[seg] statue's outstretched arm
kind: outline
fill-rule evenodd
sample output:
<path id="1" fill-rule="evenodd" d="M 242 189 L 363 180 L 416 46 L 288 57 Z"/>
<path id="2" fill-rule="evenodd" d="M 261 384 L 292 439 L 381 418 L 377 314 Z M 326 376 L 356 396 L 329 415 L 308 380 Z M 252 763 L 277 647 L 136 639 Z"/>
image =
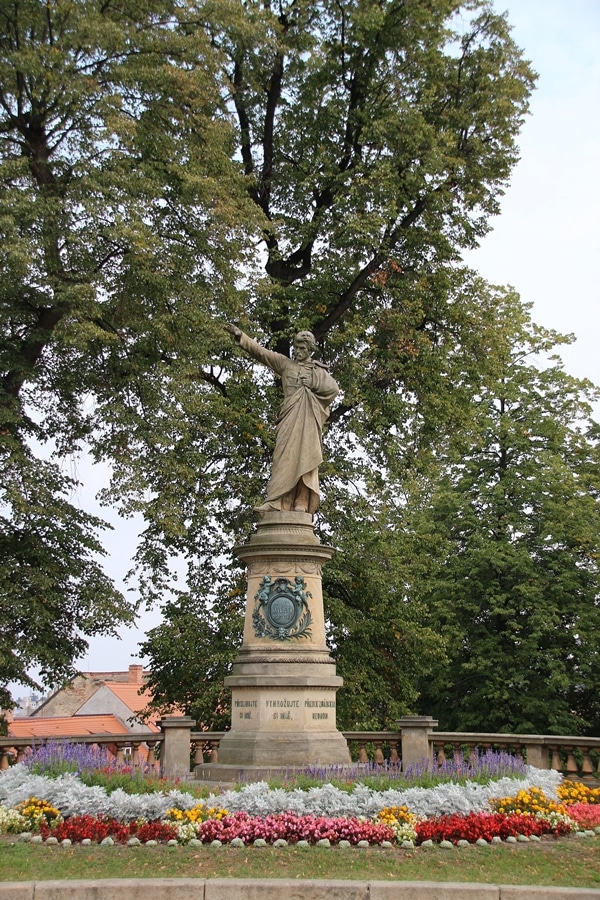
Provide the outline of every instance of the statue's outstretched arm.
<path id="1" fill-rule="evenodd" d="M 252 339 L 236 326 L 228 323 L 225 328 L 234 338 L 243 350 L 250 356 L 258 362 L 270 368 L 277 374 L 281 376 L 286 367 L 290 364 L 289 358 L 277 352 L 266 349 Z"/>

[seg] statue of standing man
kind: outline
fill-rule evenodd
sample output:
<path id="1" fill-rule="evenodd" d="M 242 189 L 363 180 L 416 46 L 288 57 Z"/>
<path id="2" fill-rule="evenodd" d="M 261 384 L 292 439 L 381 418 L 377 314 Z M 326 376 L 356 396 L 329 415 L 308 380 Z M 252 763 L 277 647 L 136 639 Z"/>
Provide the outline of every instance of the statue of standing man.
<path id="1" fill-rule="evenodd" d="M 310 331 L 300 331 L 293 339 L 293 359 L 262 347 L 233 324 L 226 328 L 233 336 L 242 349 L 258 362 L 269 367 L 281 378 L 284 398 L 276 425 L 276 439 L 266 501 L 258 510 L 290 510 L 314 513 L 318 507 L 320 494 L 318 476 L 318 467 L 322 461 L 322 428 L 329 415 L 331 403 L 340 391 L 325 365 L 310 358 L 317 344 Z"/>

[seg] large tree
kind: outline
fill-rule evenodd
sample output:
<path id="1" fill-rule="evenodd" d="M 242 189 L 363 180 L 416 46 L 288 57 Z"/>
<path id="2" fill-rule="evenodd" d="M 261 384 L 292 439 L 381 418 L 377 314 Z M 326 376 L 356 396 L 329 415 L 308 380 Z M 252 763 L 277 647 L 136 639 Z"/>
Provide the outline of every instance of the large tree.
<path id="1" fill-rule="evenodd" d="M 225 301 L 234 281 L 230 263 L 238 256 L 245 188 L 232 162 L 228 128 L 220 116 L 220 86 L 211 69 L 209 47 L 200 32 L 189 35 L 183 6 L 174 3 L 80 0 L 10 0 L 0 8 L 0 268 L 1 464 L 0 531 L 2 589 L 0 595 L 0 707 L 9 701 L 5 686 L 11 679 L 31 683 L 27 670 L 37 665 L 47 685 L 71 674 L 73 661 L 84 653 L 88 635 L 114 632 L 121 623 L 132 622 L 135 610 L 101 573 L 98 534 L 104 523 L 80 510 L 65 455 L 77 453 L 85 440 L 95 443 L 94 430 L 99 419 L 111 430 L 110 406 L 115 397 L 129 398 L 129 412 L 143 420 L 144 392 L 152 396 L 168 348 L 177 342 L 183 356 L 195 330 L 206 331 L 210 304 Z M 109 442 L 99 453 L 121 459 L 127 440 L 120 448 Z"/>
<path id="2" fill-rule="evenodd" d="M 230 18 L 215 19 L 211 8 L 198 23 L 211 41 L 252 202 L 263 219 L 260 261 L 265 276 L 251 282 L 237 311 L 240 323 L 260 339 L 286 353 L 293 328 L 311 327 L 345 394 L 333 414 L 330 445 L 349 452 L 336 454 L 337 471 L 351 477 L 351 444 L 377 432 L 384 447 L 391 423 L 401 432 L 435 384 L 445 390 L 435 355 L 448 330 L 463 327 L 453 320 L 446 284 L 453 277 L 441 266 L 484 233 L 517 156 L 516 139 L 526 108 L 533 75 L 510 38 L 508 24 L 485 3 L 370 3 L 286 3 L 232 5 Z M 104 432 L 104 449 L 118 456 L 120 446 L 127 448 L 123 466 L 118 465 L 114 488 L 143 510 L 149 525 L 137 559 L 155 571 L 174 550 L 206 570 L 205 584 L 218 577 L 211 563 L 250 527 L 249 509 L 260 499 L 268 469 L 277 389 L 212 332 L 201 351 L 191 356 L 174 346 L 154 383 L 155 395 L 145 397 L 144 417 L 132 416 L 132 397 L 111 398 L 111 424 Z M 155 491 L 156 503 L 140 502 L 140 486 Z M 217 316 L 235 315 L 235 307 L 214 306 Z"/>
<path id="3" fill-rule="evenodd" d="M 232 318 L 284 353 L 294 327 L 312 327 L 344 391 L 327 438 L 334 464 L 322 473 L 338 508 L 350 512 L 354 500 L 342 483 L 362 478 L 364 456 L 375 458 L 383 477 L 398 476 L 444 421 L 460 418 L 465 386 L 444 379 L 451 355 L 465 359 L 474 323 L 457 301 L 454 259 L 484 233 L 517 157 L 516 141 L 534 79 L 504 20 L 484 0 L 446 0 L 256 3 L 149 0 L 145 2 L 12 0 L 2 11 L 0 148 L 3 183 L 1 222 L 5 237 L 2 293 L 5 465 L 25 474 L 34 443 L 53 442 L 60 458 L 86 442 L 97 458 L 110 461 L 115 476 L 104 500 L 144 515 L 146 526 L 134 563 L 145 600 L 163 600 L 172 583 L 168 560 L 179 554 L 188 565 L 190 591 L 175 595 L 173 603 L 202 610 L 238 581 L 239 570 L 223 568 L 223 554 L 251 528 L 250 509 L 263 493 L 279 390 L 235 353 L 220 325 Z M 83 516 L 79 533 L 64 522 L 80 559 L 97 524 Z M 16 522 L 13 499 L 6 499 L 6 529 Z M 85 580 L 83 570 L 70 574 L 76 592 Z M 57 547 L 51 531 L 41 532 L 50 553 Z M 57 578 L 51 583 L 57 601 L 63 588 Z M 332 527 L 343 523 L 330 506 Z"/>
<path id="4" fill-rule="evenodd" d="M 437 535 L 435 561 L 421 590 L 431 611 L 430 625 L 444 636 L 448 661 L 421 683 L 421 710 L 438 716 L 442 729 L 534 733 L 599 733 L 600 719 L 597 698 L 600 685 L 600 524 L 598 500 L 600 491 L 600 430 L 591 417 L 590 401 L 599 399 L 591 385 L 565 374 L 554 347 L 570 339 L 531 324 L 528 310 L 512 293 L 493 292 L 497 329 L 479 391 L 471 403 L 471 420 L 438 457 L 440 473 L 433 484 L 425 515 L 431 535 Z"/>

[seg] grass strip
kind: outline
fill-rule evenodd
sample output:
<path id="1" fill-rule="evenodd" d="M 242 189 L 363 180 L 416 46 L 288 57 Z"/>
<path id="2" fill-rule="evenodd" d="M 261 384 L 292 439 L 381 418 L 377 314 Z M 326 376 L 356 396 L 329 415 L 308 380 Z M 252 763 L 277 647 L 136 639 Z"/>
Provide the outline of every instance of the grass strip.
<path id="1" fill-rule="evenodd" d="M 600 838 L 578 838 L 544 839 L 541 843 L 445 849 L 438 848 L 403 850 L 319 848 L 299 849 L 292 846 L 284 848 L 196 848 L 163 846 L 130 848 L 119 846 L 107 847 L 74 845 L 70 847 L 35 845 L 16 842 L 13 836 L 3 836 L 0 840 L 0 881 L 28 881 L 121 878 L 191 877 L 280 878 L 463 882 L 600 888 Z"/>

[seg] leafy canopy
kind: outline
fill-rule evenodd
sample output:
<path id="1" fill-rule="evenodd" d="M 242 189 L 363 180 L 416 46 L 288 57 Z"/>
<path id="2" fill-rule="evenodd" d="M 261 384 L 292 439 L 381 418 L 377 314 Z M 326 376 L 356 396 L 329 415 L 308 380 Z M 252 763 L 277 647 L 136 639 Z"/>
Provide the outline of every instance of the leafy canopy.
<path id="1" fill-rule="evenodd" d="M 432 487 L 425 514 L 430 532 L 437 537 L 438 555 L 428 575 L 427 600 L 431 615 L 430 624 L 444 636 L 448 660 L 422 686 L 421 708 L 439 717 L 442 729 L 502 731 L 528 733 L 598 733 L 598 645 L 600 530 L 598 495 L 600 487 L 600 450 L 598 426 L 591 417 L 591 402 L 599 397 L 591 385 L 565 374 L 554 347 L 572 339 L 533 325 L 527 308 L 510 292 L 493 293 L 497 334 L 479 391 L 471 404 L 470 421 L 438 457 L 439 473 Z"/>
<path id="2" fill-rule="evenodd" d="M 234 633 L 240 606 L 239 571 L 223 561 L 251 527 L 250 509 L 262 495 L 268 469 L 278 388 L 234 351 L 221 325 L 231 319 L 285 353 L 294 328 L 312 328 L 344 391 L 326 438 L 330 463 L 322 472 L 328 495 L 319 526 L 345 548 L 348 564 L 336 563 L 329 590 L 331 637 L 341 660 L 347 646 L 347 681 L 362 684 L 343 715 L 366 722 L 365 689 L 373 672 L 381 686 L 395 672 L 406 694 L 399 701 L 389 690 L 375 718 L 382 723 L 412 703 L 411 678 L 432 668 L 419 644 L 439 654 L 440 642 L 426 622 L 424 606 L 407 607 L 401 586 L 408 576 L 407 561 L 385 529 L 385 483 L 396 497 L 408 472 L 420 473 L 432 455 L 436 434 L 462 422 L 486 345 L 472 280 L 455 267 L 461 251 L 484 234 L 517 157 L 516 141 L 535 77 L 512 40 L 507 22 L 484 0 L 356 0 L 346 3 L 128 0 L 13 0 L 0 11 L 0 164 L 4 188 L 0 201 L 1 257 L 2 465 L 20 488 L 6 492 L 2 512 L 7 533 L 18 525 L 23 555 L 36 544 L 46 557 L 60 558 L 60 540 L 68 534 L 70 551 L 63 570 L 48 567 L 46 594 L 53 597 L 50 632 L 67 582 L 77 610 L 60 659 L 43 657 L 47 672 L 65 672 L 90 632 L 84 596 L 102 624 L 106 608 L 94 543 L 100 523 L 72 504 L 72 486 L 54 462 L 84 446 L 113 467 L 113 482 L 103 498 L 126 514 L 140 511 L 146 524 L 133 564 L 144 600 L 165 602 L 166 631 L 156 630 L 144 647 L 166 679 L 167 644 L 177 636 L 185 610 L 206 621 L 194 646 L 195 685 L 218 677 L 208 657 L 217 635 Z M 350 667 L 350 645 L 341 641 L 349 622 L 356 642 L 385 646 L 385 666 L 377 653 Z M 30 641 L 20 669 L 42 657 L 34 636 L 2 625 L 7 647 Z M 174 591 L 170 561 L 175 554 L 187 564 L 189 591 Z M 367 616 L 346 593 L 355 584 L 373 599 Z M 128 620 L 132 609 L 113 593 L 112 625 Z M 17 576 L 12 592 L 27 606 L 30 583 Z M 365 496 L 366 511 L 350 526 L 357 503 L 352 484 Z M 364 566 L 364 552 L 388 560 L 385 567 Z M 52 528 L 43 528 L 42 510 L 51 512 Z M 218 678 L 229 664 L 223 648 Z M 42 501 L 37 472 L 48 495 Z"/>
<path id="3" fill-rule="evenodd" d="M 205 328 L 210 303 L 232 291 L 231 261 L 239 254 L 244 183 L 231 159 L 229 129 L 220 116 L 221 98 L 202 34 L 190 35 L 183 6 L 171 3 L 13 0 L 0 9 L 0 202 L 1 442 L 2 490 L 0 510 L 3 553 L 0 686 L 17 679 L 30 684 L 27 668 L 38 665 L 47 684 L 65 677 L 86 647 L 87 635 L 114 632 L 119 624 L 131 622 L 136 608 L 120 596 L 101 572 L 97 531 L 106 526 L 77 507 L 73 484 L 61 461 L 88 442 L 101 458 L 120 458 L 128 445 L 105 438 L 119 427 L 110 410 L 116 397 L 127 397 L 129 418 L 143 419 L 145 377 L 152 396 L 166 348 L 174 342 L 174 333 Z M 9 701 L 4 688 L 0 705 Z"/>

